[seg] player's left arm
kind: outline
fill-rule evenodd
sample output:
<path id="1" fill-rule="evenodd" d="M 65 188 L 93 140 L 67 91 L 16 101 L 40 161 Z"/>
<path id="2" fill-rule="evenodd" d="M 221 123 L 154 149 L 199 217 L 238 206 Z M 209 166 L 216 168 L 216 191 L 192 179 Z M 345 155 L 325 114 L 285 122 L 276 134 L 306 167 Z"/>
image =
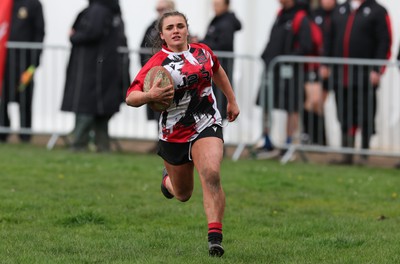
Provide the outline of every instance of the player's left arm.
<path id="1" fill-rule="evenodd" d="M 228 102 L 227 103 L 227 118 L 229 122 L 231 122 L 235 120 L 239 114 L 240 112 L 233 89 L 226 73 L 224 69 L 223 69 L 221 65 L 213 74 L 213 80 L 216 85 L 223 93 L 226 97 Z"/>

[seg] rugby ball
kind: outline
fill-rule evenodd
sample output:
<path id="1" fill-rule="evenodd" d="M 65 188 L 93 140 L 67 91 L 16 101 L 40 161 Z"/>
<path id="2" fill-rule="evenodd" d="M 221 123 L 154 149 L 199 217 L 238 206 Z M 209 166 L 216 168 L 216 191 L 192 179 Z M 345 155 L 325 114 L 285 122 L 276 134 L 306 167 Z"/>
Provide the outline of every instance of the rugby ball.
<path id="1" fill-rule="evenodd" d="M 170 85 L 173 85 L 173 80 L 171 74 L 162 66 L 153 66 L 148 72 L 145 77 L 144 81 L 143 90 L 144 92 L 148 92 L 152 87 L 154 83 L 161 79 L 160 86 L 161 87 L 163 88 Z M 160 111 L 160 112 L 165 110 L 171 105 L 173 100 L 171 100 L 168 105 L 164 105 L 156 102 L 152 102 L 148 103 L 149 107 L 155 111 Z"/>

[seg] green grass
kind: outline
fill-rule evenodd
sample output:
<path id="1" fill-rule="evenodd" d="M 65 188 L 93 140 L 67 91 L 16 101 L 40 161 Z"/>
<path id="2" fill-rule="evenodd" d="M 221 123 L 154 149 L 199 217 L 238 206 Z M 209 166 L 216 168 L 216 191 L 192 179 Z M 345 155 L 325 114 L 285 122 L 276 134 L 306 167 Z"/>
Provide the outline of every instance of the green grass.
<path id="1" fill-rule="evenodd" d="M 131 154 L 75 154 L 60 149 L 48 151 L 43 148 L 26 145 L 3 145 L 0 150 L 0 263 L 400 263 L 399 249 L 400 245 L 400 175 L 398 170 L 390 169 L 351 167 L 340 167 L 294 163 L 283 166 L 275 161 L 242 160 L 237 163 L 225 159 L 222 169 L 222 180 L 227 199 L 227 204 L 224 223 L 224 245 L 226 252 L 222 259 L 210 259 L 207 254 L 207 227 L 202 205 L 202 194 L 197 175 L 193 197 L 186 203 L 165 199 L 161 194 L 159 188 L 161 178 L 162 162 L 158 156 Z"/>

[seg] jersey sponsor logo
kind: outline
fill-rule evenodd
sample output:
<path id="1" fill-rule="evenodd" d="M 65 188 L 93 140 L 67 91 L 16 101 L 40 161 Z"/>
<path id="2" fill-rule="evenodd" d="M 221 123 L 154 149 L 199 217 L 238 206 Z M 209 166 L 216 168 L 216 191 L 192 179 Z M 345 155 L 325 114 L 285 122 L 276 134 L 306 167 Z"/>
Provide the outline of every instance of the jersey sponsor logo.
<path id="1" fill-rule="evenodd" d="M 196 60 L 197 60 L 199 64 L 205 64 L 207 61 L 207 59 L 204 53 L 200 53 L 196 56 Z"/>
<path id="2" fill-rule="evenodd" d="M 197 74 L 192 74 L 188 76 L 183 76 L 182 79 L 182 83 L 179 85 L 177 85 L 178 90 L 179 89 L 186 88 L 193 85 L 193 84 L 198 83 L 200 78 L 202 78 L 206 80 L 207 81 L 211 81 L 211 76 L 210 72 L 204 69 L 204 68 L 202 69 L 201 70 L 201 77 Z"/>

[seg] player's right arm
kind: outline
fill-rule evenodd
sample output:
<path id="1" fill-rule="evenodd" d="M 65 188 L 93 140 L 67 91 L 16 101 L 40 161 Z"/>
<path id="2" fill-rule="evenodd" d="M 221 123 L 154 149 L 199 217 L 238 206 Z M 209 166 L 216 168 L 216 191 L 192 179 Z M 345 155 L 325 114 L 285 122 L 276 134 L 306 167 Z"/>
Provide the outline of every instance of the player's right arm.
<path id="1" fill-rule="evenodd" d="M 128 94 L 126 100 L 127 105 L 134 107 L 139 107 L 143 105 L 151 102 L 155 102 L 160 103 L 164 105 L 169 105 L 173 97 L 173 86 L 171 85 L 164 88 L 160 87 L 161 79 L 158 79 L 154 84 L 151 89 L 147 92 L 143 92 L 143 88 L 140 90 L 135 89 L 131 89 L 132 87 L 128 90 Z"/>
<path id="2" fill-rule="evenodd" d="M 148 92 L 143 92 L 144 82 L 147 74 L 152 67 L 159 65 L 164 58 L 165 55 L 161 52 L 154 55 L 141 69 L 128 89 L 127 92 L 125 101 L 127 105 L 134 107 L 139 107 L 143 105 L 148 103 L 155 102 L 165 105 L 169 105 L 172 99 L 173 95 L 173 86 L 164 88 L 160 87 L 161 80 L 155 82 L 151 88 Z"/>

